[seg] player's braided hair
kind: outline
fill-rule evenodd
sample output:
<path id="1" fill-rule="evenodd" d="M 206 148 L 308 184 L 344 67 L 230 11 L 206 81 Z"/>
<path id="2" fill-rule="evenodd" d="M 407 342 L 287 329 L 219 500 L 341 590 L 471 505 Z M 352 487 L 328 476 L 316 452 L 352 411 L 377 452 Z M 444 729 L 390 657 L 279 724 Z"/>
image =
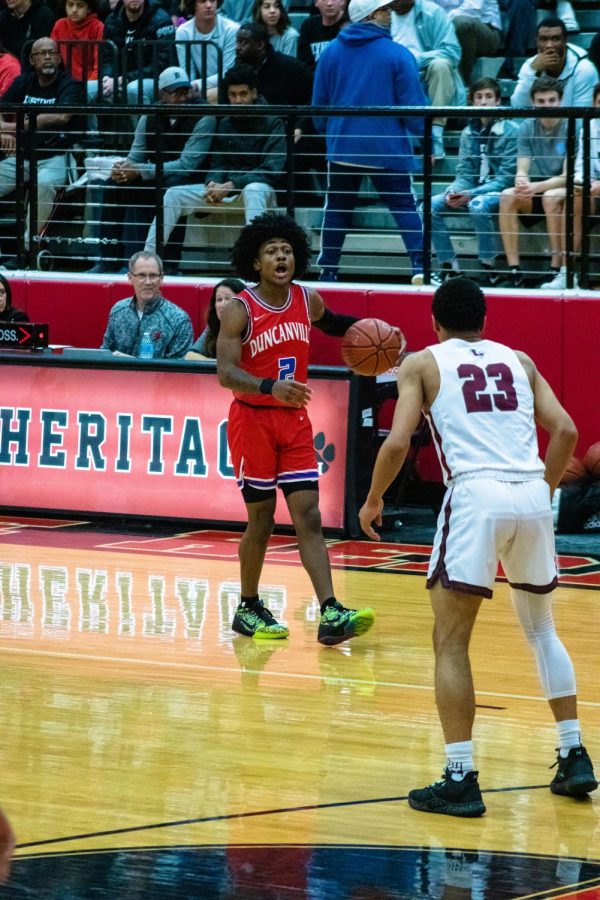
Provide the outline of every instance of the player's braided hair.
<path id="1" fill-rule="evenodd" d="M 256 281 L 256 271 L 253 264 L 258 257 L 260 247 L 266 242 L 277 238 L 287 241 L 293 249 L 295 260 L 295 266 L 294 277 L 300 278 L 305 274 L 309 264 L 311 253 L 308 237 L 304 229 L 296 223 L 294 219 L 289 216 L 272 212 L 268 212 L 254 218 L 251 222 L 243 228 L 232 250 L 231 258 L 233 267 L 238 276 L 248 281 Z"/>
<path id="2" fill-rule="evenodd" d="M 471 279 L 465 276 L 451 277 L 437 289 L 433 297 L 432 312 L 435 319 L 445 330 L 461 332 L 482 330 L 486 313 L 486 303 L 484 295 L 480 287 Z"/>

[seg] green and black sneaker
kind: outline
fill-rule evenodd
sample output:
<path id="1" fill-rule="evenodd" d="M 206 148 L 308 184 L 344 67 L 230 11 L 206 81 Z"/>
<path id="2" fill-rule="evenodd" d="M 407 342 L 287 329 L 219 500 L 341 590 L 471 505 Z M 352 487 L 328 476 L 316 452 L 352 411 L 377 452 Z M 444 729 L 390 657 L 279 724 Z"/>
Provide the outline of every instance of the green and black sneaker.
<path id="1" fill-rule="evenodd" d="M 374 623 L 374 611 L 370 608 L 365 608 L 360 610 L 348 609 L 336 601 L 334 604 L 327 606 L 321 616 L 318 631 L 318 642 L 325 645 L 335 645 L 354 637 L 366 633 Z"/>
<path id="2" fill-rule="evenodd" d="M 550 785 L 551 791 L 556 794 L 576 797 L 583 796 L 596 790 L 598 786 L 591 760 L 584 746 L 570 748 L 567 757 L 561 757 L 558 750 L 557 761 L 549 768 L 559 767 Z"/>
<path id="3" fill-rule="evenodd" d="M 261 599 L 250 608 L 240 604 L 237 609 L 232 624 L 232 630 L 239 634 L 257 639 L 279 639 L 289 637 L 289 631 L 287 627 L 278 623 L 270 611 L 264 605 Z"/>

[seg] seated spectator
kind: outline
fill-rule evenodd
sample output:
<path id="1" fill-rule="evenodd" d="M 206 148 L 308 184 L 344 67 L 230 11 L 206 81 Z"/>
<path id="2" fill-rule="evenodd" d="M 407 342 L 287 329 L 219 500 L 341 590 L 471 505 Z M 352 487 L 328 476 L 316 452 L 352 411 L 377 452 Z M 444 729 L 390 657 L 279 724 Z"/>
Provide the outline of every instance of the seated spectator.
<path id="1" fill-rule="evenodd" d="M 206 317 L 206 326 L 200 336 L 194 343 L 186 355 L 185 359 L 195 359 L 199 360 L 216 359 L 216 344 L 220 328 L 220 322 L 223 308 L 228 301 L 246 288 L 245 283 L 236 278 L 225 278 L 216 284 L 211 294 Z"/>
<path id="2" fill-rule="evenodd" d="M 27 315 L 24 311 L 12 306 L 12 294 L 10 284 L 4 276 L 0 274 L 0 322 L 28 322 L 29 320 Z"/>
<path id="3" fill-rule="evenodd" d="M 25 103 L 37 106 L 44 111 L 36 115 L 36 134 L 35 143 L 37 178 L 37 227 L 38 233 L 50 216 L 57 190 L 67 182 L 67 153 L 74 145 L 81 134 L 82 123 L 80 118 L 67 113 L 55 113 L 51 112 L 53 105 L 68 106 L 80 106 L 84 103 L 82 85 L 60 70 L 60 54 L 56 42 L 48 38 L 41 38 L 33 44 L 29 60 L 33 70 L 17 77 L 0 100 L 0 145 L 3 155 L 0 165 L 0 198 L 15 191 L 17 174 L 15 157 L 17 143 L 16 122 L 2 114 L 2 105 Z M 29 181 L 31 145 L 28 114 L 25 119 L 25 133 L 19 137 L 23 140 L 25 149 L 24 178 Z"/>
<path id="4" fill-rule="evenodd" d="M 573 44 L 567 42 L 565 24 L 557 17 L 546 17 L 537 27 L 537 54 L 524 62 L 518 74 L 518 80 L 510 99 L 511 105 L 515 107 L 526 107 L 532 105 L 531 88 L 534 79 L 544 76 L 560 80 L 562 85 L 563 106 L 591 106 L 594 86 L 598 78 L 598 73 L 594 65 L 588 58 L 585 50 Z"/>
<path id="5" fill-rule="evenodd" d="M 525 225 L 532 225 L 546 218 L 548 222 L 548 233 L 552 255 L 551 266 L 555 275 L 559 272 L 562 263 L 560 235 L 556 226 L 556 198 L 553 194 L 554 189 L 564 187 L 566 179 L 566 165 L 565 161 L 567 126 L 567 118 L 554 118 L 548 117 L 525 120 L 517 136 L 517 164 L 514 187 L 503 191 L 500 202 L 499 225 L 509 270 L 508 275 L 501 285 L 516 288 L 524 283 L 524 275 L 520 265 L 519 244 L 519 220 Z M 562 101 L 562 82 L 544 76 L 534 80 L 530 92 L 534 108 L 553 110 L 560 106 Z"/>
<path id="6" fill-rule="evenodd" d="M 187 313 L 175 304 L 165 299 L 161 294 L 163 279 L 162 260 L 154 253 L 141 251 L 134 254 L 129 261 L 128 279 L 133 288 L 133 297 L 118 301 L 111 309 L 105 334 L 101 346 L 116 355 L 139 357 L 141 341 L 145 333 L 149 333 L 153 346 L 153 358 L 171 359 L 184 357 L 193 342 L 193 329 L 191 320 Z"/>
<path id="7" fill-rule="evenodd" d="M 583 193 L 584 176 L 583 169 L 583 131 L 580 131 L 579 144 L 574 170 L 573 225 L 573 252 L 576 259 L 580 258 L 582 243 Z M 589 148 L 590 158 L 589 213 L 596 218 L 600 215 L 600 118 L 591 118 L 590 123 L 590 143 Z M 560 236 L 562 251 L 566 253 L 566 188 L 557 188 L 552 194 L 556 197 L 557 212 L 561 222 L 556 226 Z M 564 290 L 567 286 L 567 266 L 563 263 L 554 278 L 540 285 L 543 289 Z M 593 106 L 600 109 L 600 84 L 596 84 L 593 93 Z M 573 286 L 577 287 L 578 279 L 575 273 Z"/>
<path id="8" fill-rule="evenodd" d="M 6 50 L 0 40 L 0 98 L 4 95 L 7 89 L 21 72 L 21 66 L 19 60 Z"/>
<path id="9" fill-rule="evenodd" d="M 127 159 L 114 164 L 110 179 L 97 189 L 102 194 L 96 201 L 101 206 L 99 236 L 102 259 L 90 271 L 95 274 L 120 270 L 120 259 L 128 259 L 137 247 L 142 245 L 155 212 L 156 194 L 157 121 L 153 114 L 140 117 Z M 175 107 L 170 116 L 163 119 L 161 151 L 163 163 L 163 183 L 165 187 L 196 182 L 206 172 L 208 155 L 216 127 L 216 119 L 212 116 L 191 113 L 180 114 Z M 160 74 L 159 81 L 159 105 L 175 106 L 191 103 L 201 107 L 203 112 L 207 107 L 198 95 L 191 96 L 191 86 L 186 71 L 177 67 L 170 67 Z"/>
<path id="10" fill-rule="evenodd" d="M 297 30 L 291 26 L 289 15 L 281 0 L 255 0 L 253 8 L 252 17 L 254 22 L 264 25 L 269 36 L 269 40 L 274 50 L 296 58 L 299 34 Z"/>
<path id="11" fill-rule="evenodd" d="M 494 287 L 501 279 L 496 270 L 496 258 L 501 249 L 497 220 L 501 191 L 514 184 L 516 166 L 518 122 L 507 118 L 475 117 L 462 132 L 455 178 L 444 193 L 432 197 L 431 239 L 441 270 L 440 275 L 432 277 L 432 283 L 438 284 L 453 276 L 462 274 L 453 248 L 445 219 L 446 215 L 456 210 L 468 212 L 477 236 L 479 264 L 483 274 L 482 283 Z M 476 107 L 490 108 L 501 105 L 501 88 L 494 78 L 482 78 L 471 86 L 470 103 Z"/>
<path id="12" fill-rule="evenodd" d="M 172 187 L 166 193 L 164 199 L 164 243 L 166 244 L 181 215 L 188 216 L 200 209 L 204 216 L 225 206 L 243 208 L 246 223 L 277 204 L 275 190 L 283 186 L 286 161 L 286 147 L 284 127 L 281 119 L 271 116 L 235 116 L 235 106 L 266 105 L 263 99 L 258 95 L 256 74 L 250 66 L 238 65 L 229 70 L 224 79 L 229 104 L 234 108 L 231 115 L 219 118 L 212 148 L 212 166 L 205 183 L 187 186 Z M 150 227 L 146 243 L 146 250 L 154 251 L 156 244 L 156 219 Z"/>
<path id="13" fill-rule="evenodd" d="M 98 81 L 98 46 L 87 47 L 81 44 L 70 45 L 61 42 L 101 41 L 104 33 L 104 23 L 99 20 L 97 13 L 97 0 L 66 0 L 65 9 L 67 17 L 57 20 L 52 30 L 51 36 L 59 44 L 63 65 L 76 81 Z M 89 96 L 97 97 L 97 88 Z"/>
<path id="14" fill-rule="evenodd" d="M 499 0 L 499 5 L 503 15 L 504 33 L 504 59 L 496 75 L 496 79 L 516 79 L 515 64 L 515 59 L 527 56 L 535 43 L 535 34 L 537 19 L 537 5 L 536 0 Z M 564 4 L 567 0 L 561 0 Z"/>
<path id="15" fill-rule="evenodd" d="M 104 39 L 113 42 L 119 53 L 121 62 L 125 67 L 124 77 L 127 87 L 127 102 L 133 104 L 154 102 L 155 85 L 154 78 L 155 70 L 160 73 L 171 64 L 175 29 L 168 14 L 156 0 L 123 0 L 105 20 Z M 115 62 L 113 54 L 107 53 L 102 86 L 103 95 L 109 99 L 117 92 Z M 154 49 L 154 42 L 159 42 L 158 49 Z"/>
<path id="16" fill-rule="evenodd" d="M 501 16 L 497 0 L 436 0 L 439 6 L 446 10 L 453 23 L 462 52 L 459 71 L 465 85 L 471 84 L 473 67 L 479 56 L 494 56 L 501 46 L 503 38 Z"/>
<path id="17" fill-rule="evenodd" d="M 411 51 L 416 60 L 421 79 L 424 84 L 432 106 L 446 107 L 456 105 L 463 106 L 466 99 L 465 88 L 457 68 L 461 58 L 461 49 L 455 30 L 446 13 L 435 3 L 430 0 L 396 0 L 392 5 L 392 17 L 391 32 L 394 40 Z M 433 119 L 433 156 L 437 159 L 442 159 L 445 155 L 443 136 L 446 118 Z"/>
<path id="18" fill-rule="evenodd" d="M 219 0 L 183 0 L 183 9 L 193 17 L 178 27 L 175 35 L 179 65 L 188 72 L 195 91 L 205 94 L 208 102 L 217 103 L 219 78 L 234 65 L 236 52 L 236 35 L 239 25 L 217 11 L 220 5 Z M 206 55 L 206 71 L 203 70 L 202 57 L 202 48 L 196 42 L 207 42 Z M 221 70 L 219 70 L 219 55 L 214 43 L 222 53 Z M 184 42 L 195 42 L 191 47 L 186 47 Z"/>
<path id="19" fill-rule="evenodd" d="M 315 0 L 315 5 L 320 12 L 304 20 L 300 29 L 297 54 L 299 60 L 307 65 L 314 71 L 320 56 L 329 43 L 336 38 L 342 28 L 348 25 L 347 0 Z"/>
<path id="20" fill-rule="evenodd" d="M 257 74 L 258 93 L 270 104 L 309 105 L 311 100 L 313 78 L 310 68 L 295 58 L 273 49 L 266 27 L 260 23 L 246 22 L 240 26 L 236 36 L 236 62 L 253 66 Z"/>
<path id="21" fill-rule="evenodd" d="M 49 37 L 56 18 L 52 9 L 42 0 L 4 0 L 4 4 L 0 10 L 0 37 L 6 50 L 20 61 L 22 57 L 22 51 L 25 44 L 43 37 Z"/>

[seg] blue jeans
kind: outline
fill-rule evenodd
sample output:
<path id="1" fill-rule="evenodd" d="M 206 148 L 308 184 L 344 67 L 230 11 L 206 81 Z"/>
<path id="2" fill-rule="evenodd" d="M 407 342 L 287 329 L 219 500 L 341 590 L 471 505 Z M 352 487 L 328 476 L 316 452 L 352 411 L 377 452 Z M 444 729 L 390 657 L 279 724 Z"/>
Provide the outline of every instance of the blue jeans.
<path id="1" fill-rule="evenodd" d="M 409 175 L 390 171 L 342 165 L 330 162 L 328 166 L 327 194 L 321 236 L 321 249 L 317 262 L 327 276 L 336 276 L 345 237 L 351 226 L 352 218 L 363 176 L 368 175 L 383 202 L 387 205 L 398 227 L 412 265 L 413 272 L 421 272 L 423 268 L 423 247 L 422 224 L 416 208 Z"/>
<path id="2" fill-rule="evenodd" d="M 478 242 L 478 259 L 488 262 L 492 262 L 502 249 L 500 240 L 497 219 L 500 199 L 500 193 L 490 193 L 473 196 L 466 206 L 460 209 L 469 214 Z M 432 196 L 431 205 L 431 235 L 432 245 L 440 264 L 452 261 L 456 255 L 453 248 L 444 216 L 456 212 L 447 205 L 444 194 Z"/>

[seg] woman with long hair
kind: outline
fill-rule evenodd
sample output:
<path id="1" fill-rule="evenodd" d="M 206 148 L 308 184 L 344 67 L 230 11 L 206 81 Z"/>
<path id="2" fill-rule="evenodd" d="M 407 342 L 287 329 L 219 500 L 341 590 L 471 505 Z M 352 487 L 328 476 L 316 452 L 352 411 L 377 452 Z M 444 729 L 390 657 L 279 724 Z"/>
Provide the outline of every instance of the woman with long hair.
<path id="1" fill-rule="evenodd" d="M 299 33 L 291 24 L 288 12 L 280 0 L 255 0 L 252 17 L 254 22 L 262 24 L 266 27 L 269 37 L 270 43 L 274 50 L 292 56 L 296 58 Z"/>
<path id="2" fill-rule="evenodd" d="M 226 278 L 215 284 L 208 306 L 205 329 L 186 355 L 185 359 L 216 359 L 216 343 L 220 328 L 220 320 L 223 307 L 229 300 L 245 288 L 244 282 L 236 278 Z"/>

